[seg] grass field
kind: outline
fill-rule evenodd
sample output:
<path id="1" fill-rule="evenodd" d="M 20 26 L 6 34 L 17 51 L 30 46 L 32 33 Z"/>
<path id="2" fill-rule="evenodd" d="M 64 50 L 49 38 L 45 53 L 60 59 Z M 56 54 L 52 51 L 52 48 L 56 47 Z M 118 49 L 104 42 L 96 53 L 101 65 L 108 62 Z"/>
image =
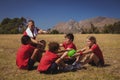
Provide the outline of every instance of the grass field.
<path id="1" fill-rule="evenodd" d="M 118 34 L 93 34 L 97 39 L 97 41 L 103 52 L 103 54 L 105 58 L 106 67 L 100 68 L 93 67 L 89 65 L 84 65 L 88 68 L 85 70 L 79 70 L 74 72 L 70 72 L 55 74 L 56 75 L 49 74 L 51 75 L 41 74 L 39 73 L 35 70 L 29 71 L 23 70 L 19 70 L 16 65 L 16 52 L 19 47 L 21 43 L 20 44 L 20 39 L 22 35 L 0 35 L 0 80 L 120 80 L 120 35 Z M 43 39 L 47 41 L 47 43 L 51 42 L 52 41 L 56 41 L 60 43 L 63 42 L 64 38 L 64 35 L 38 35 L 38 40 Z M 74 42 L 76 45 L 78 49 L 84 47 L 86 37 L 90 34 L 75 34 L 75 38 Z M 38 63 L 34 64 L 37 65 Z"/>

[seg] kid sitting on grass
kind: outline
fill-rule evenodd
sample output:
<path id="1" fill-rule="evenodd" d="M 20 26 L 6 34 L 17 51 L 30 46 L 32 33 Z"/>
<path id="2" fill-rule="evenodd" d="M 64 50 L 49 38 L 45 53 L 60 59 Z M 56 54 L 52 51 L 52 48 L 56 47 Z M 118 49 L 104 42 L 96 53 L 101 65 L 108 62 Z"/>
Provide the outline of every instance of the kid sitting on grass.
<path id="1" fill-rule="evenodd" d="M 26 36 L 22 36 L 21 41 L 22 44 L 20 48 L 18 49 L 16 57 L 16 66 L 17 64 L 18 68 L 23 69 L 32 70 L 33 68 L 34 63 L 37 61 L 39 61 L 43 51 L 44 51 L 44 48 L 41 48 L 40 44 L 37 49 L 37 50 L 36 52 L 36 47 L 31 46 L 31 40 L 29 36 L 25 35 Z M 45 44 L 45 41 L 42 41 L 43 44 Z"/>
<path id="2" fill-rule="evenodd" d="M 58 73 L 59 69 L 59 67 L 67 68 L 67 65 L 64 64 L 61 58 L 59 58 L 59 53 L 58 55 L 59 50 L 58 52 L 59 48 L 59 44 L 56 42 L 51 42 L 48 44 L 49 50 L 45 52 L 45 53 L 42 57 L 37 69 L 40 73 L 52 74 L 57 73 Z"/>
<path id="3" fill-rule="evenodd" d="M 68 51 L 71 50 L 73 49 L 76 50 L 76 47 L 74 43 L 73 44 L 74 39 L 74 35 L 71 33 L 69 33 L 65 35 L 65 39 L 64 43 L 60 44 L 60 47 L 64 47 L 65 50 L 68 50 L 65 52 L 64 53 L 61 57 L 61 59 L 64 59 L 65 63 L 70 64 L 72 64 L 75 60 L 75 58 L 70 58 L 66 55 L 68 55 Z"/>
<path id="4" fill-rule="evenodd" d="M 104 60 L 103 55 L 101 50 L 96 42 L 96 38 L 94 36 L 91 36 L 87 37 L 86 41 L 87 45 L 88 46 L 84 48 L 79 51 L 77 52 L 79 53 L 74 54 L 74 56 L 72 57 L 79 56 L 80 56 L 80 60 L 73 63 L 76 63 L 80 61 L 84 58 L 85 58 L 84 62 L 82 63 L 83 65 L 87 63 L 88 63 L 93 66 L 98 66 L 96 67 L 104 66 Z"/>

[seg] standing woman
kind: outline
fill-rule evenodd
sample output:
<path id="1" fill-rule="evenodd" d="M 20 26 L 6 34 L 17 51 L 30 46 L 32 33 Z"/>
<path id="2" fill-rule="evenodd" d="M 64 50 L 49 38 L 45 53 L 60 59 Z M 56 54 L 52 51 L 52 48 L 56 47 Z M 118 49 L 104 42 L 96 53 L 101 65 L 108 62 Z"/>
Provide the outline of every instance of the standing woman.
<path id="1" fill-rule="evenodd" d="M 46 42 L 45 40 L 37 41 L 36 38 L 38 33 L 42 34 L 43 33 L 47 33 L 47 32 L 37 28 L 36 26 L 35 28 L 35 24 L 33 20 L 29 20 L 27 25 L 27 29 L 24 31 L 23 35 L 25 36 L 26 35 L 30 37 L 31 41 L 31 44 L 34 48 L 35 46 L 35 48 L 31 57 L 31 58 L 30 62 L 35 63 L 33 62 L 38 61 L 39 62 L 42 56 L 42 53 L 45 52 Z M 37 54 L 37 55 L 36 56 L 36 54 Z"/>
<path id="2" fill-rule="evenodd" d="M 48 32 L 41 30 L 43 29 L 37 29 L 39 28 L 35 27 L 35 24 L 33 20 L 29 20 L 28 23 L 27 28 L 24 32 L 23 35 L 28 35 L 31 39 L 32 42 L 36 44 L 39 44 L 37 40 L 36 39 L 37 34 L 40 33 L 41 34 L 42 33 L 46 33 Z"/>

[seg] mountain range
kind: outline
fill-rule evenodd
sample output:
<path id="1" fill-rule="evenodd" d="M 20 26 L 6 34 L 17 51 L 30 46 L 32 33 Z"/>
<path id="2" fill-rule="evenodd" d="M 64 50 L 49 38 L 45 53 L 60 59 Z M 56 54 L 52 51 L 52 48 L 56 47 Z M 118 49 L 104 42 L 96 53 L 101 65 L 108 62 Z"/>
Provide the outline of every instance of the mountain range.
<path id="1" fill-rule="evenodd" d="M 114 24 L 116 22 L 120 21 L 120 19 L 115 18 L 103 17 L 99 16 L 97 17 L 88 19 L 79 21 L 76 21 L 72 19 L 67 22 L 60 22 L 53 27 L 52 30 L 57 30 L 61 33 L 80 33 L 81 31 L 81 29 L 89 29 L 91 26 L 92 23 L 95 27 L 100 28 L 104 27 L 106 25 Z"/>

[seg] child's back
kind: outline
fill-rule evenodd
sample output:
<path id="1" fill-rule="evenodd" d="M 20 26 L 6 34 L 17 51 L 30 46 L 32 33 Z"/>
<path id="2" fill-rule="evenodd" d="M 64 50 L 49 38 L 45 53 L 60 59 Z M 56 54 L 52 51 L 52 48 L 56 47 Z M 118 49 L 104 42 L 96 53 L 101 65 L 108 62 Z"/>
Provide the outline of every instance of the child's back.
<path id="1" fill-rule="evenodd" d="M 55 62 L 55 61 L 58 57 L 58 55 L 57 54 L 50 51 L 46 51 L 46 52 L 41 59 L 41 60 L 38 66 L 37 70 L 41 72 L 43 71 L 47 71 L 47 70 L 50 66 L 51 64 Z"/>
<path id="2" fill-rule="evenodd" d="M 30 57 L 32 54 L 35 48 L 32 46 L 28 44 L 29 45 L 21 45 L 21 46 L 18 50 L 17 52 L 16 63 L 19 68 L 23 69 L 27 69 L 29 58 L 30 60 Z"/>

